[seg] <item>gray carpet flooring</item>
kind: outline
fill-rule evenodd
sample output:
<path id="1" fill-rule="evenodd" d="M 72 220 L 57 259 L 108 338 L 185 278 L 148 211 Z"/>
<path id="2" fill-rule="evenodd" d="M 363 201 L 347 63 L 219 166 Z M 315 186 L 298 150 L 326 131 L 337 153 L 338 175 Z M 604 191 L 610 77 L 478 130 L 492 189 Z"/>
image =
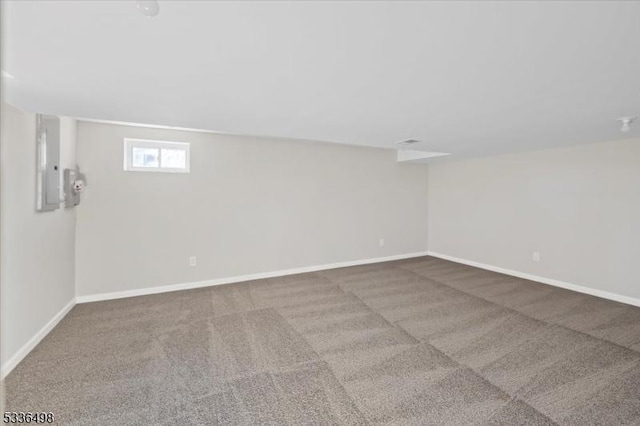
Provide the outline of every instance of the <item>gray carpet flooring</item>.
<path id="1" fill-rule="evenodd" d="M 426 257 L 192 290 L 78 305 L 67 316 L 6 379 L 8 411 L 54 411 L 58 424 L 81 425 L 326 425 L 349 424 L 438 425 L 640 425 L 640 308 L 613 302 L 430 257 Z"/>

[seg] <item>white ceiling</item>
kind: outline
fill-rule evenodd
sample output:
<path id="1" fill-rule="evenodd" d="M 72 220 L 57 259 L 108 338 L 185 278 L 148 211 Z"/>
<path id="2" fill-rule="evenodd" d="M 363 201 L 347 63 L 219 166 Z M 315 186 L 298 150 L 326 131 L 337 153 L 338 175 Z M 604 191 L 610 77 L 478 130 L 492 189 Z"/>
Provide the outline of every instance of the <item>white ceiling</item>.
<path id="1" fill-rule="evenodd" d="M 640 114 L 640 1 L 568 2 L 218 2 L 190 1 L 161 2 L 159 15 L 153 19 L 140 15 L 133 1 L 15 1 L 4 5 L 3 69 L 15 77 L 6 80 L 8 101 L 28 110 L 79 117 L 185 127 L 243 134 L 299 138 L 391 148 L 396 141 L 413 138 L 425 141 L 412 149 L 454 153 L 453 158 L 521 151 L 640 135 L 640 123 L 627 135 L 621 134 L 616 117 Z"/>

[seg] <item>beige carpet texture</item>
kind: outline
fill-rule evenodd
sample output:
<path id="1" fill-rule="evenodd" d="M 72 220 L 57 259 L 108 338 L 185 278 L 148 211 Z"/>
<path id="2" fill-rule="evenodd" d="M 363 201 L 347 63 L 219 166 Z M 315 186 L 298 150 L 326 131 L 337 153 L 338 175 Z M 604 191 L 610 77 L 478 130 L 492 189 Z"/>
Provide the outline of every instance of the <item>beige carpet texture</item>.
<path id="1" fill-rule="evenodd" d="M 59 425 L 334 425 L 371 424 L 420 425 L 640 425 L 640 308 L 430 257 L 410 259 L 184 291 L 77 305 L 6 379 L 7 411 L 52 411 Z"/>

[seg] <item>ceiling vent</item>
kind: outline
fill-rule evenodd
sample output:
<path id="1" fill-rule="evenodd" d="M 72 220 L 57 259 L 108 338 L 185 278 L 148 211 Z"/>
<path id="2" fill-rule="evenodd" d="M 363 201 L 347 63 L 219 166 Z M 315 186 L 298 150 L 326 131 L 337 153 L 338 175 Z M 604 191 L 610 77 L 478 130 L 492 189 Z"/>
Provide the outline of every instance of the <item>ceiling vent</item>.
<path id="1" fill-rule="evenodd" d="M 397 145 L 401 145 L 403 146 L 416 144 L 420 142 L 419 140 L 413 139 L 408 139 L 398 142 L 396 142 Z"/>

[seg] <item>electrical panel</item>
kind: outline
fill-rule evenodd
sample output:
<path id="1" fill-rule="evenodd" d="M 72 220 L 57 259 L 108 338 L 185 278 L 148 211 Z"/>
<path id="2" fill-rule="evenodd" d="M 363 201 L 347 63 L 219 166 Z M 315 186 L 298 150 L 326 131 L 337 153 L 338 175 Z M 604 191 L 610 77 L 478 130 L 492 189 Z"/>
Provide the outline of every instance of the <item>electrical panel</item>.
<path id="1" fill-rule="evenodd" d="M 36 207 L 37 211 L 50 211 L 58 209 L 60 205 L 60 121 L 58 117 L 54 116 L 37 114 L 37 121 L 36 139 L 37 147 L 37 200 Z"/>

